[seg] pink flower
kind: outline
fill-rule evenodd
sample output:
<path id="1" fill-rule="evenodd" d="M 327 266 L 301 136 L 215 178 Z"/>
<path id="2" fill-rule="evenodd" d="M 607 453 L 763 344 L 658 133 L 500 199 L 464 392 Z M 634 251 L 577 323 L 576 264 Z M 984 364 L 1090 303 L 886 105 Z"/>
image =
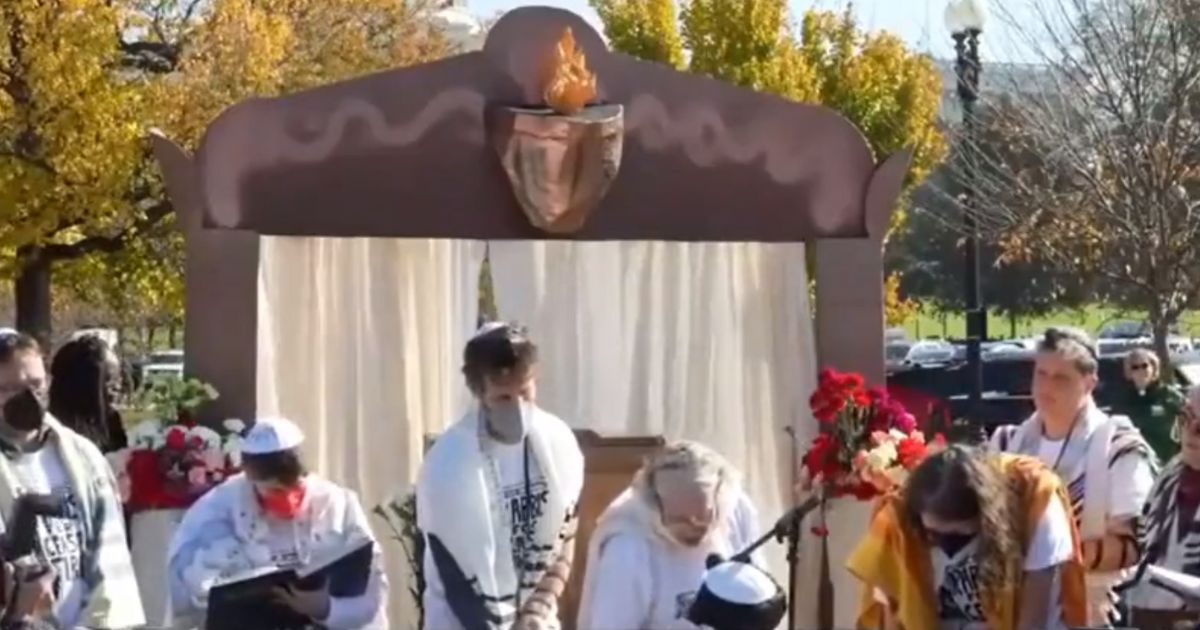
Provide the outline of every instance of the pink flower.
<path id="1" fill-rule="evenodd" d="M 902 432 L 909 433 L 916 429 L 916 420 L 914 416 L 906 411 L 903 411 L 896 416 L 895 423 L 895 427 Z"/>
<path id="2" fill-rule="evenodd" d="M 202 466 L 196 466 L 189 469 L 187 477 L 189 485 L 200 487 L 207 485 L 208 481 L 207 472 Z"/>

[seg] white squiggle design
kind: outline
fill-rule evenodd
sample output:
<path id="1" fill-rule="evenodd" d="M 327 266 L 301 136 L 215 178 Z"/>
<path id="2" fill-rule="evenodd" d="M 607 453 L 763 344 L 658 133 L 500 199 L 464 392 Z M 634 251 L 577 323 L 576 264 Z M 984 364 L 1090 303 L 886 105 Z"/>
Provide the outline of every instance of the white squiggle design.
<path id="1" fill-rule="evenodd" d="M 774 133 L 792 131 L 772 129 L 769 125 L 752 125 L 746 133 L 732 133 L 721 115 L 710 106 L 696 105 L 679 112 L 672 112 L 656 97 L 641 94 L 631 101 L 626 118 L 628 130 L 638 129 L 641 143 L 654 151 L 678 144 L 695 164 L 706 167 L 730 160 L 745 164 L 765 156 L 765 170 L 777 183 L 790 184 L 810 178 L 825 165 L 833 169 L 857 168 L 869 175 L 875 165 L 868 147 L 859 137 L 850 136 L 858 144 L 847 144 L 846 133 L 835 133 L 831 126 L 850 124 L 832 115 L 813 141 L 836 141 L 835 145 L 821 147 L 824 157 L 814 163 L 810 156 L 817 152 L 808 147 L 789 150 L 770 135 Z"/>
<path id="2" fill-rule="evenodd" d="M 206 187 L 211 196 L 210 205 L 220 224 L 232 226 L 238 215 L 235 209 L 240 206 L 238 186 L 231 184 L 247 171 L 247 161 L 261 166 L 282 163 L 318 163 L 328 158 L 342 141 L 350 125 L 356 122 L 366 126 L 370 135 L 383 146 L 403 146 L 415 143 L 438 124 L 451 116 L 463 114 L 479 119 L 481 128 L 485 99 L 476 89 L 458 88 L 438 93 L 405 123 L 389 124 L 380 106 L 358 98 L 349 98 L 340 103 L 328 116 L 321 128 L 319 136 L 312 140 L 299 140 L 287 134 L 281 124 L 273 124 L 267 133 L 277 137 L 276 143 L 266 141 L 254 142 L 259 151 L 250 150 L 242 160 L 220 159 L 227 157 L 224 150 L 212 155 L 206 146 L 202 151 L 210 155 L 203 165 L 208 183 Z M 219 136 L 219 146 L 229 143 L 243 143 L 246 126 L 273 115 L 271 106 L 260 109 L 249 109 L 252 115 L 232 126 L 228 132 Z M 459 138 L 466 143 L 482 146 L 483 136 L 470 126 L 463 126 Z"/>

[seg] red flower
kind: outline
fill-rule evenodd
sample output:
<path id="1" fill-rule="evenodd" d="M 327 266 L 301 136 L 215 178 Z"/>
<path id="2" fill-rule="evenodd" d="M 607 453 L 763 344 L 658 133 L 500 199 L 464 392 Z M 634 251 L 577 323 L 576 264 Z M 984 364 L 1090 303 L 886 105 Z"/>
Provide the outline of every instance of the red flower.
<path id="1" fill-rule="evenodd" d="M 860 374 L 851 372 L 852 373 L 847 373 L 841 374 L 840 382 L 843 388 L 848 389 L 861 389 L 864 385 L 864 379 Z"/>
<path id="2" fill-rule="evenodd" d="M 828 536 L 829 532 L 828 528 L 821 526 L 811 526 L 811 532 L 815 535 L 819 537 L 824 537 Z"/>
<path id="3" fill-rule="evenodd" d="M 804 456 L 803 462 L 811 477 L 822 476 L 826 479 L 837 476 L 840 471 L 836 457 L 838 445 L 831 434 L 821 433 L 813 440 L 812 444 Z"/>
<path id="4" fill-rule="evenodd" d="M 168 449 L 181 450 L 185 448 L 186 444 L 187 435 L 185 430 L 178 427 L 176 427 L 169 430 L 165 437 L 165 443 Z"/>
<path id="5" fill-rule="evenodd" d="M 203 438 L 197 435 L 192 435 L 187 441 L 187 447 L 194 449 L 199 449 L 204 446 L 204 442 Z"/>
<path id="6" fill-rule="evenodd" d="M 896 446 L 898 463 L 907 470 L 912 470 L 924 459 L 927 453 L 927 446 L 923 441 L 913 436 L 909 436 L 898 442 Z"/>

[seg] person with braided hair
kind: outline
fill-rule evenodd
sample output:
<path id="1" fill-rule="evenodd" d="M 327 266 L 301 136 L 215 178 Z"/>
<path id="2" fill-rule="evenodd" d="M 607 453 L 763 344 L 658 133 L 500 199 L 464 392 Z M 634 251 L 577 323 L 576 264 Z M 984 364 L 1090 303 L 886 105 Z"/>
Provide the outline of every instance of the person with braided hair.
<path id="1" fill-rule="evenodd" d="M 104 340 L 94 335 L 83 335 L 64 344 L 56 351 L 50 366 L 49 411 L 60 422 L 95 443 L 103 454 L 124 449 L 129 444 L 120 414 L 113 405 L 120 387 L 120 366 L 116 355 Z"/>
<path id="2" fill-rule="evenodd" d="M 1088 571 L 1089 626 L 1107 627 L 1117 615 L 1117 599 L 1112 587 L 1125 580 L 1139 560 L 1140 552 L 1133 525 L 1151 491 L 1158 463 L 1153 450 L 1127 416 L 1110 416 L 1099 409 L 1091 395 L 1098 382 L 1098 354 L 1088 334 L 1073 328 L 1049 328 L 1038 344 L 1032 385 L 1035 413 L 1023 423 L 999 428 L 992 437 L 991 446 L 1001 451 L 1036 457 L 1052 468 L 1063 480 L 1071 499 L 1073 515 L 1082 537 L 1083 560 Z"/>

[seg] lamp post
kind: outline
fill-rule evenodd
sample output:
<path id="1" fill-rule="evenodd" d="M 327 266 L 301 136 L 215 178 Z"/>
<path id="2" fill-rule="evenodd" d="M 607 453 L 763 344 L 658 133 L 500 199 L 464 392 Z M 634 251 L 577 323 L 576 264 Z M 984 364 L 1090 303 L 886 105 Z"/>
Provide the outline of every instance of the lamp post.
<path id="1" fill-rule="evenodd" d="M 980 344 L 987 338 L 987 311 L 981 296 L 978 231 L 974 213 L 976 206 L 976 173 L 974 161 L 968 156 L 962 160 L 961 187 L 965 240 L 964 279 L 964 300 L 967 334 L 967 367 L 970 381 L 969 414 L 975 420 L 980 412 L 983 390 L 983 370 Z M 963 138 L 968 142 L 975 142 L 975 105 L 978 99 L 981 68 L 979 52 L 979 41 L 986 18 L 986 11 L 981 0 L 951 0 L 945 10 L 945 21 L 955 43 L 955 72 L 957 80 L 957 91 L 962 107 Z"/>

